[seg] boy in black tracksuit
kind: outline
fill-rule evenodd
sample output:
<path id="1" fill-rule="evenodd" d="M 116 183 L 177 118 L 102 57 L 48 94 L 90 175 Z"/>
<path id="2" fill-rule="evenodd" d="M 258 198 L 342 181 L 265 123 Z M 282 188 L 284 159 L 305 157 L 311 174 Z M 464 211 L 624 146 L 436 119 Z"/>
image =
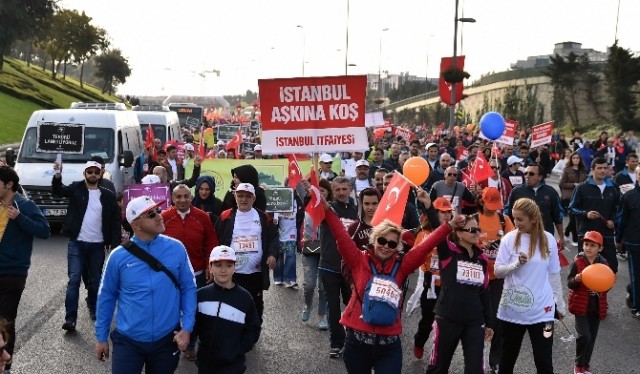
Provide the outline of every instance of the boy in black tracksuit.
<path id="1" fill-rule="evenodd" d="M 211 274 L 215 282 L 196 291 L 198 304 L 194 332 L 200 339 L 197 355 L 198 374 L 238 374 L 246 372 L 245 353 L 251 350 L 260 337 L 261 323 L 252 296 L 243 288 L 232 281 L 236 259 L 234 250 L 227 246 L 216 246 L 210 256 Z"/>

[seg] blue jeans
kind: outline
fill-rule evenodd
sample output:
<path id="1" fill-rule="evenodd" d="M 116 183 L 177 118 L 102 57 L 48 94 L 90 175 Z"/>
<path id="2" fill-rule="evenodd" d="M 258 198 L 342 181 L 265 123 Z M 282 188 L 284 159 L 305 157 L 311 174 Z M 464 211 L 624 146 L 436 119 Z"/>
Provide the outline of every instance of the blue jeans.
<path id="1" fill-rule="evenodd" d="M 117 328 L 110 333 L 113 346 L 112 363 L 112 374 L 119 374 L 141 373 L 144 365 L 146 374 L 173 374 L 177 368 L 180 356 L 180 352 L 176 344 L 173 340 L 174 334 L 172 330 L 169 334 L 155 342 L 139 342 L 131 339 L 118 332 Z"/>
<path id="2" fill-rule="evenodd" d="M 315 288 L 318 287 L 318 316 L 325 316 L 327 311 L 327 303 L 323 285 L 322 282 L 318 282 L 319 277 L 318 270 L 320 255 L 303 255 L 301 257 L 303 268 L 304 279 L 303 284 L 303 289 L 305 306 L 310 310 L 312 307 Z"/>
<path id="3" fill-rule="evenodd" d="M 278 255 L 276 268 L 274 269 L 273 274 L 274 281 L 279 282 L 296 282 L 296 241 L 286 241 L 284 242 L 280 242 L 280 250 Z"/>
<path id="4" fill-rule="evenodd" d="M 348 374 L 370 374 L 374 368 L 376 373 L 382 374 L 389 373 L 402 373 L 402 351 L 401 342 L 399 338 L 393 343 L 387 345 L 371 344 L 364 343 L 356 339 L 352 330 L 347 328 L 346 338 L 343 357 Z"/>
<path id="5" fill-rule="evenodd" d="M 66 313 L 65 320 L 75 322 L 77 318 L 79 294 L 79 289 L 84 268 L 88 266 L 87 293 L 88 291 L 88 305 L 91 311 L 96 311 L 97 294 L 104 262 L 105 258 L 104 243 L 91 243 L 74 240 L 70 240 L 68 244 L 68 281 L 65 302 Z"/>

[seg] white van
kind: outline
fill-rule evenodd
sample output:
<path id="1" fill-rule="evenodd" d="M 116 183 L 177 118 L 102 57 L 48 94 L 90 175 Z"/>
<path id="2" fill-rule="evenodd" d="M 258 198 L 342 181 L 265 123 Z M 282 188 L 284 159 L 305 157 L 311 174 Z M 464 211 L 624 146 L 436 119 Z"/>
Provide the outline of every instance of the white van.
<path id="1" fill-rule="evenodd" d="M 155 138 L 160 139 L 163 145 L 170 140 L 174 140 L 177 142 L 182 142 L 180 127 L 179 118 L 177 113 L 169 110 L 168 106 L 146 105 L 140 105 L 131 109 L 137 114 L 142 133 L 142 138 L 146 140 L 146 132 L 148 131 L 149 125 L 151 125 Z"/>
<path id="2" fill-rule="evenodd" d="M 50 222 L 61 222 L 64 218 L 68 204 L 68 198 L 54 197 L 51 191 L 51 183 L 53 175 L 53 164 L 56 160 L 57 155 L 61 154 L 63 167 L 62 172 L 63 184 L 68 185 L 75 181 L 82 180 L 84 165 L 92 156 L 101 156 L 105 162 L 105 173 L 114 184 L 118 193 L 122 192 L 125 185 L 134 183 L 133 166 L 134 158 L 142 154 L 143 144 L 138 118 L 134 112 L 127 110 L 123 103 L 73 103 L 70 109 L 38 110 L 33 113 L 26 127 L 14 167 L 20 179 L 20 183 L 28 197 L 32 199 L 41 209 Z"/>

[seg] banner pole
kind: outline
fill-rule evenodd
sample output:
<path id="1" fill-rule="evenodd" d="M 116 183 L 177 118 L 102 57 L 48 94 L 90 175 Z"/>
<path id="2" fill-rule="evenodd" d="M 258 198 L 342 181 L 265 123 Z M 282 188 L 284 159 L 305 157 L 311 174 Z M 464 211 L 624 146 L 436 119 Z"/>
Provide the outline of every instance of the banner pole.
<path id="1" fill-rule="evenodd" d="M 396 173 L 406 180 L 408 183 L 416 189 L 420 189 L 422 188 L 418 186 L 406 177 L 401 173 L 396 170 L 394 170 L 394 173 Z"/>

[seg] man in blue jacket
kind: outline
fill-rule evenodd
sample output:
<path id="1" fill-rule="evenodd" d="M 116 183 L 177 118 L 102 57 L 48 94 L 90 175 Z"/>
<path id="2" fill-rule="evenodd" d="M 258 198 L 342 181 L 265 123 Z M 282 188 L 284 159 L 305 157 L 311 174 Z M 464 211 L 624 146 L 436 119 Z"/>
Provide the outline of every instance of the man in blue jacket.
<path id="1" fill-rule="evenodd" d="M 46 239 L 50 236 L 50 230 L 49 225 L 41 211 L 32 201 L 17 193 L 19 185 L 19 178 L 16 172 L 8 166 L 0 166 L 0 318 L 9 321 L 8 329 L 10 337 L 5 346 L 6 351 L 12 356 L 15 342 L 15 321 L 20 300 L 26 284 L 26 280 L 30 264 L 34 237 Z M 4 370 L 10 370 L 11 364 L 7 363 Z"/>
<path id="2" fill-rule="evenodd" d="M 155 271 L 145 262 L 120 245 L 114 249 L 107 261 L 100 286 L 97 307 L 96 335 L 97 339 L 96 350 L 97 358 L 102 361 L 109 357 L 108 337 L 113 316 L 117 304 L 116 327 L 110 334 L 114 352 L 112 363 L 112 373 L 141 373 L 143 366 L 148 374 L 172 373 L 176 370 L 180 356 L 179 351 L 187 348 L 195 321 L 196 303 L 196 286 L 193 271 L 185 248 L 179 241 L 161 234 L 165 229 L 159 206 L 162 202 L 157 203 L 147 196 L 141 196 L 130 201 L 126 210 L 126 217 L 134 232 L 131 241 L 155 258 L 172 274 L 173 278 L 163 271 Z"/>

